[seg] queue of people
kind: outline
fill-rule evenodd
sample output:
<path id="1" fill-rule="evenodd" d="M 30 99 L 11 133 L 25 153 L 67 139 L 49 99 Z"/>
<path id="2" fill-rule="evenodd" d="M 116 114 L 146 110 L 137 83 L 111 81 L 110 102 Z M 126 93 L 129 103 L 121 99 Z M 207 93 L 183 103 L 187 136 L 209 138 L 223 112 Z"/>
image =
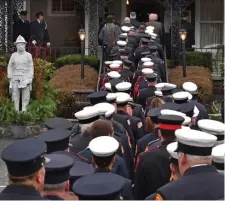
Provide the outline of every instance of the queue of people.
<path id="1" fill-rule="evenodd" d="M 225 126 L 222 122 L 210 120 L 205 106 L 198 102 L 198 86 L 192 82 L 184 82 L 181 88 L 172 83 L 167 82 L 165 63 L 161 44 L 155 39 L 159 36 L 154 32 L 155 28 L 141 24 L 138 29 L 132 26 L 117 27 L 109 17 L 110 21 L 99 34 L 104 38 L 104 45 L 111 44 L 107 48 L 108 57 L 104 63 L 105 73 L 100 76 L 98 90 L 86 96 L 91 104 L 74 114 L 78 122 L 74 124 L 68 120 L 58 117 L 45 120 L 46 131 L 36 137 L 17 141 L 5 148 L 1 156 L 7 167 L 9 180 L 9 184 L 0 195 L 0 199 L 9 200 L 25 199 L 36 200 L 46 199 L 53 200 L 106 200 L 119 199 L 130 200 L 134 199 L 141 200 L 224 200 L 224 159 L 225 151 L 224 138 Z"/>

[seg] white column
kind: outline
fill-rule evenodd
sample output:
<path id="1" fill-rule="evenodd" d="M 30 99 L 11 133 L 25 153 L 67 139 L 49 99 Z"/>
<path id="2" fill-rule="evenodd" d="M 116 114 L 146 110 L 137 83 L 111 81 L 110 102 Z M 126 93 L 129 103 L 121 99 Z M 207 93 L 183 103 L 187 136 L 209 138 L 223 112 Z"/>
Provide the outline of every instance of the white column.
<path id="1" fill-rule="evenodd" d="M 85 30 L 86 34 L 85 41 L 85 55 L 88 55 L 89 39 L 89 10 L 88 5 L 86 9 L 85 7 Z M 86 1 L 86 4 L 88 4 L 88 1 Z"/>
<path id="2" fill-rule="evenodd" d="M 127 17 L 127 9 L 126 0 L 121 0 L 121 22 L 123 22 L 124 18 Z"/>
<path id="3" fill-rule="evenodd" d="M 200 37 L 201 33 L 200 20 L 200 15 L 201 9 L 200 4 L 200 0 L 195 0 L 195 46 L 196 48 L 200 48 Z"/>

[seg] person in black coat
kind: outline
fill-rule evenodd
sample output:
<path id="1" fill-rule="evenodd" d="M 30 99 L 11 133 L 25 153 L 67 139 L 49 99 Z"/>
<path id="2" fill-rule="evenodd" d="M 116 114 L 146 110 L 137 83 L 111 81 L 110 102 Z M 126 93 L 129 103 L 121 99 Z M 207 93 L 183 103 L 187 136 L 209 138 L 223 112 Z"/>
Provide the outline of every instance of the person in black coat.
<path id="1" fill-rule="evenodd" d="M 158 139 L 159 138 L 158 134 L 159 128 L 158 116 L 159 116 L 162 114 L 160 113 L 161 109 L 159 108 L 154 108 L 150 110 L 149 110 L 147 114 L 147 116 L 151 118 L 151 122 L 153 123 L 154 127 L 154 132 L 152 133 L 150 133 L 141 138 L 137 141 L 136 152 L 136 156 L 137 156 L 141 153 L 145 151 L 148 144 Z"/>
<path id="2" fill-rule="evenodd" d="M 37 12 L 36 15 L 36 20 L 31 23 L 30 30 L 31 40 L 33 45 L 47 45 L 48 48 L 50 45 L 50 38 L 48 30 L 47 24 L 44 20 L 44 16 L 43 12 Z"/>
<path id="3" fill-rule="evenodd" d="M 137 103 L 142 105 L 144 109 L 145 107 L 146 109 L 146 100 L 151 97 L 154 97 L 155 96 L 155 92 L 156 90 L 155 86 L 157 82 L 157 75 L 154 73 L 150 74 L 147 74 L 146 77 L 148 85 L 148 87 L 146 88 L 144 88 L 140 90 L 138 95 L 137 96 Z"/>
<path id="4" fill-rule="evenodd" d="M 130 20 L 132 25 L 137 29 L 139 28 L 140 24 L 140 22 L 136 20 L 136 13 L 135 12 L 131 12 L 130 15 Z"/>
<path id="5" fill-rule="evenodd" d="M 112 166 L 115 161 L 115 154 L 119 147 L 119 144 L 117 140 L 112 137 L 108 136 L 103 136 L 94 139 L 90 142 L 89 147 L 92 153 L 93 160 L 96 167 L 96 173 L 104 172 L 106 173 L 110 173 L 111 171 Z M 121 193 L 121 197 L 122 196 L 124 200 L 132 200 L 133 198 L 132 188 L 132 184 L 131 180 L 124 178 L 125 184 Z"/>
<path id="6" fill-rule="evenodd" d="M 27 41 L 25 42 L 29 42 L 30 38 L 30 23 L 27 19 L 27 13 L 29 12 L 25 11 L 21 11 L 20 14 L 19 18 L 20 18 L 19 20 L 14 22 L 13 27 L 13 41 L 16 41 L 17 37 L 20 35 Z"/>
<path id="7" fill-rule="evenodd" d="M 8 173 L 8 177 L 9 183 L 0 194 L 0 200 L 41 200 L 43 199 L 40 194 L 40 192 L 43 188 L 45 175 L 45 170 L 44 166 L 46 161 L 44 156 L 46 148 L 46 144 L 44 142 L 34 138 L 29 138 L 17 141 L 16 141 L 8 146 L 2 151 L 1 156 L 2 159 L 5 163 L 7 167 Z"/>
<path id="8" fill-rule="evenodd" d="M 143 153 L 138 156 L 136 165 L 135 174 L 134 184 L 135 196 L 136 199 L 145 199 L 149 195 L 156 192 L 156 190 L 166 184 L 170 181 L 171 173 L 170 169 L 169 154 L 166 149 L 167 145 L 175 140 L 175 130 L 180 128 L 184 120 L 182 117 L 173 115 L 162 115 L 158 117 L 160 125 L 160 134 L 162 138 L 160 145 L 148 151 Z"/>
<path id="9" fill-rule="evenodd" d="M 176 135 L 178 143 L 176 151 L 178 152 L 179 169 L 182 176 L 177 180 L 173 181 L 162 187 L 157 190 L 156 199 L 165 200 L 219 200 L 224 198 L 224 175 L 219 173 L 216 168 L 212 165 L 212 149 L 216 142 L 217 138 L 210 134 L 203 132 L 190 129 L 188 133 L 181 129 L 176 131 Z"/>

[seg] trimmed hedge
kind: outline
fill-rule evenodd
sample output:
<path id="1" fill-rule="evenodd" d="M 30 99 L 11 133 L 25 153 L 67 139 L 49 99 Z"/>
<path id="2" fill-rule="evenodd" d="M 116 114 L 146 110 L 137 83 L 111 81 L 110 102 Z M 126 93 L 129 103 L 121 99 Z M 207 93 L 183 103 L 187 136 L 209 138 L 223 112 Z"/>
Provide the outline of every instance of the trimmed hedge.
<path id="1" fill-rule="evenodd" d="M 81 55 L 79 54 L 73 54 L 69 55 L 66 55 L 58 58 L 55 63 L 56 67 L 57 68 L 58 68 L 68 65 L 72 65 L 81 64 Z M 96 69 L 97 71 L 99 68 L 99 61 L 97 57 L 95 56 L 85 56 L 85 65 L 88 65 Z"/>
<path id="2" fill-rule="evenodd" d="M 187 52 L 185 53 L 186 55 L 186 65 L 189 66 L 199 66 L 204 67 L 210 70 L 211 72 L 212 70 L 212 54 L 209 52 L 204 52 L 195 51 L 191 52 Z M 182 59 L 182 55 L 180 58 L 179 64 L 182 65 L 183 65 Z"/>
<path id="3" fill-rule="evenodd" d="M 177 88 L 182 88 L 182 84 L 185 82 L 194 82 L 198 87 L 199 94 L 198 95 L 199 100 L 204 103 L 208 103 L 212 98 L 212 89 L 213 89 L 212 85 L 211 72 L 207 69 L 203 67 L 193 66 L 188 66 L 187 69 L 187 77 L 184 78 L 183 75 L 183 67 L 180 66 L 170 71 L 169 80 L 172 83 L 176 84 L 179 87 Z"/>

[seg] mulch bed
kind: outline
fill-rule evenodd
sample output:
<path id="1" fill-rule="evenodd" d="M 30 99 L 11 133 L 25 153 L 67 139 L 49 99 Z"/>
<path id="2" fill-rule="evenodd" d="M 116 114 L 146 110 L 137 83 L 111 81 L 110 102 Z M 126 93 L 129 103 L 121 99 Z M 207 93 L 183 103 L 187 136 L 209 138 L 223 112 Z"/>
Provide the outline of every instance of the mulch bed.
<path id="1" fill-rule="evenodd" d="M 71 65 L 65 66 L 56 70 L 50 82 L 53 87 L 60 90 L 60 91 L 67 92 L 71 93 L 74 90 L 79 90 L 96 89 L 97 84 L 98 74 L 95 69 L 89 66 L 85 66 L 84 71 L 84 80 L 81 80 L 81 65 L 77 64 L 79 65 Z"/>

